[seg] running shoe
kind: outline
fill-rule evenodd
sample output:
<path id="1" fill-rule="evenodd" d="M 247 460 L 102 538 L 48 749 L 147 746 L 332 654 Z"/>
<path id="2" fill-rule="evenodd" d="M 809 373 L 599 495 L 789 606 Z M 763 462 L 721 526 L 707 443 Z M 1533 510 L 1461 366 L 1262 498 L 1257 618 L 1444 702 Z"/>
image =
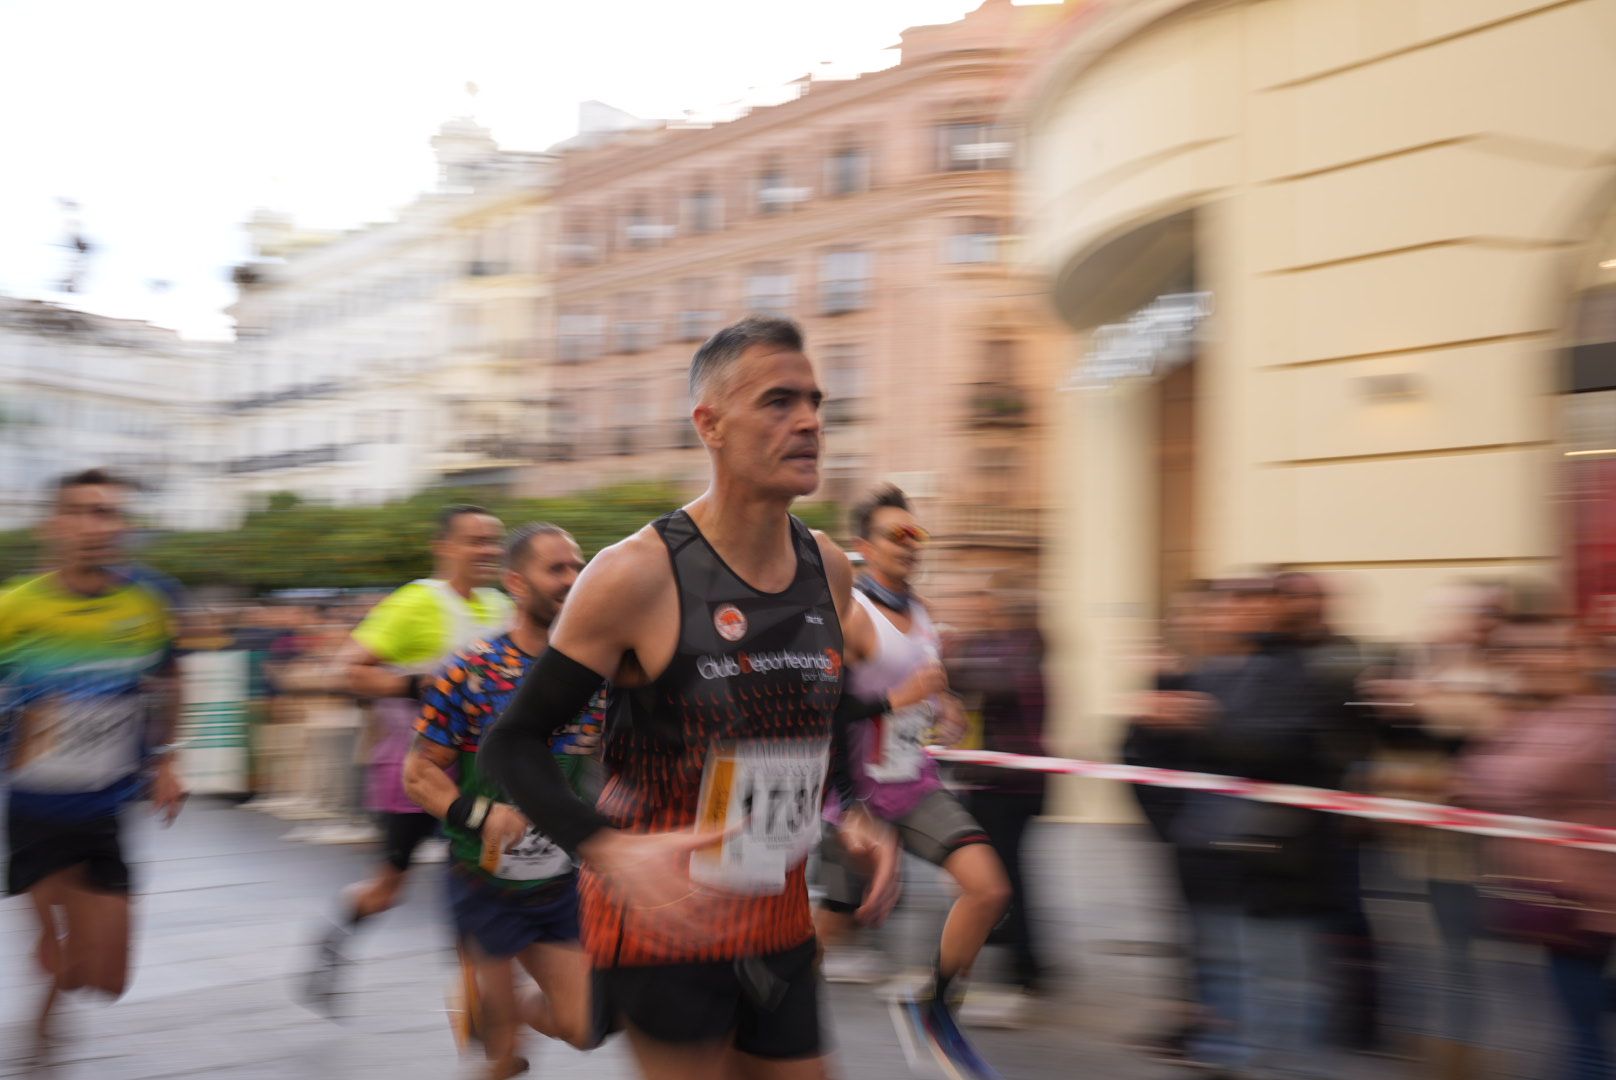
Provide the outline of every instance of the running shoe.
<path id="1" fill-rule="evenodd" d="M 337 1019 L 337 1003 L 340 997 L 343 972 L 351 962 L 343 950 L 349 933 L 341 928 L 333 926 L 317 943 L 315 964 L 305 977 L 302 988 L 305 1005 L 329 1019 Z"/>
<path id="2" fill-rule="evenodd" d="M 950 1080 L 1002 1080 L 1001 1076 L 980 1054 L 965 1036 L 945 999 L 934 995 L 909 997 L 891 1003 L 891 1015 L 910 1066 L 918 1075 L 926 1075 L 928 1062 Z"/>

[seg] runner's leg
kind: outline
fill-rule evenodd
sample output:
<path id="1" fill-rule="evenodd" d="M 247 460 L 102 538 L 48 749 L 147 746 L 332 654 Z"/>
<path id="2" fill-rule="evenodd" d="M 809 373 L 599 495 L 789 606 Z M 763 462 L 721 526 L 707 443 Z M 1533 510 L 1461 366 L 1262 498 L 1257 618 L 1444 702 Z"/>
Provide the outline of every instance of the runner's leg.
<path id="1" fill-rule="evenodd" d="M 350 900 L 349 911 L 350 922 L 355 924 L 372 916 L 389 910 L 399 902 L 404 893 L 409 869 L 402 869 L 389 862 L 379 867 L 373 877 L 353 888 L 349 895 Z"/>
<path id="2" fill-rule="evenodd" d="M 62 902 L 59 880 L 67 871 L 48 877 L 27 891 L 33 904 L 40 933 L 36 954 L 36 960 L 42 972 L 56 981 L 62 973 L 62 952 L 57 908 Z"/>
<path id="3" fill-rule="evenodd" d="M 535 1030 L 549 1037 L 563 1041 L 579 1049 L 592 1049 L 596 1035 L 593 1029 L 594 997 L 591 966 L 587 955 L 578 944 L 543 943 L 529 946 L 517 958 L 538 985 L 524 995 L 520 1005 L 519 1018 Z"/>
<path id="4" fill-rule="evenodd" d="M 40 930 L 37 960 L 48 977 L 46 990 L 35 1018 L 35 1038 L 42 1043 L 49 1037 L 51 1016 L 62 991 L 75 989 L 83 985 L 83 973 L 68 967 L 58 919 L 58 909 L 63 903 L 66 877 L 73 871 L 65 870 L 49 876 L 27 891 L 34 906 Z"/>
<path id="5" fill-rule="evenodd" d="M 130 945 L 130 909 L 128 896 L 95 890 L 84 880 L 82 868 L 74 868 L 64 885 L 62 901 L 66 916 L 66 934 L 64 949 L 66 968 L 83 974 L 83 987 L 118 997 L 124 993 L 128 980 Z"/>
<path id="6" fill-rule="evenodd" d="M 1011 889 L 1002 864 L 982 827 L 949 792 L 934 790 L 911 811 L 895 822 L 906 850 L 948 872 L 961 891 L 945 922 L 937 956 L 936 989 L 946 990 L 951 979 L 969 973 L 982 946 L 1009 904 Z"/>
<path id="7" fill-rule="evenodd" d="M 994 942 L 1003 941 L 1012 951 L 1015 978 L 1018 984 L 1029 990 L 1038 988 L 1042 973 L 1027 909 L 1025 880 L 1022 874 L 1022 850 L 1027 826 L 1037 817 L 1041 796 L 983 792 L 970 799 L 968 809 L 982 825 L 1003 865 L 1011 891 L 1011 899 L 1005 918 L 989 939 Z"/>
<path id="8" fill-rule="evenodd" d="M 947 979 L 968 973 L 989 934 L 1003 915 L 1010 900 L 1010 886 L 1001 862 L 991 846 L 985 843 L 972 843 L 953 852 L 942 865 L 960 887 L 961 893 L 950 911 L 942 933 L 938 963 L 939 973 Z"/>
<path id="9" fill-rule="evenodd" d="M 518 1023 L 515 966 L 511 959 L 487 956 L 475 943 L 467 943 L 466 948 L 474 963 L 479 991 L 479 1031 L 490 1066 L 490 1075 L 497 1080 L 517 1074 Z"/>
<path id="10" fill-rule="evenodd" d="M 346 888 L 339 896 L 340 910 L 335 921 L 317 942 L 315 964 L 305 977 L 303 992 L 310 1006 L 329 1015 L 340 991 L 341 971 L 348 962 L 346 951 L 348 940 L 364 920 L 394 907 L 403 896 L 411 863 L 417 847 L 436 831 L 438 824 L 429 814 L 380 814 L 384 843 L 383 862 L 372 878 Z"/>
<path id="11" fill-rule="evenodd" d="M 733 1075 L 743 1080 L 829 1080 L 828 1059 L 824 1057 L 792 1060 L 776 1060 L 760 1058 L 737 1052 L 733 1056 Z"/>
<path id="12" fill-rule="evenodd" d="M 727 1041 L 685 1044 L 675 1044 L 653 1039 L 629 1024 L 627 1030 L 628 1041 L 643 1080 L 746 1080 L 747 1074 L 740 1071 L 739 1056 Z"/>
<path id="13" fill-rule="evenodd" d="M 384 842 L 383 861 L 372 878 L 351 888 L 344 896 L 348 909 L 345 913 L 351 926 L 369 917 L 389 910 L 402 900 L 414 855 L 418 847 L 437 832 L 438 821 L 425 813 L 384 813 L 380 815 Z"/>

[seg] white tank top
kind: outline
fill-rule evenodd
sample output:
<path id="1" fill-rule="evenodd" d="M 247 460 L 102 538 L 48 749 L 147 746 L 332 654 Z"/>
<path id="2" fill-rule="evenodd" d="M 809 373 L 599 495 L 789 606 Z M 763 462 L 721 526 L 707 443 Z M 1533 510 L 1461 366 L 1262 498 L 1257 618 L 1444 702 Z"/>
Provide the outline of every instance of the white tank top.
<path id="1" fill-rule="evenodd" d="M 939 659 L 939 638 L 926 610 L 917 603 L 910 606 L 911 626 L 907 633 L 900 631 L 877 605 L 862 593 L 855 590 L 854 596 L 874 625 L 878 645 L 875 655 L 851 668 L 851 689 L 859 697 L 876 697 L 896 689 L 920 668 Z"/>
<path id="2" fill-rule="evenodd" d="M 923 702 L 876 718 L 853 734 L 849 748 L 853 756 L 855 790 L 877 814 L 892 819 L 901 815 L 938 784 L 936 769 L 925 752 L 926 737 L 935 720 L 931 702 Z M 907 634 L 899 630 L 875 603 L 856 591 L 855 597 L 875 626 L 877 642 L 875 655 L 851 668 L 851 691 L 859 697 L 874 697 L 892 692 L 925 665 L 939 659 L 939 639 L 927 613 L 918 603 L 910 608 L 911 626 Z"/>

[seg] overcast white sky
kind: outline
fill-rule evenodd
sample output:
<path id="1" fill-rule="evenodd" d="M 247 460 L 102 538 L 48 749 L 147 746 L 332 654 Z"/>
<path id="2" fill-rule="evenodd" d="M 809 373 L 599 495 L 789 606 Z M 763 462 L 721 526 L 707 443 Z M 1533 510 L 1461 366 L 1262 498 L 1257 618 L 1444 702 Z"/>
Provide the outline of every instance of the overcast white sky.
<path id="1" fill-rule="evenodd" d="M 0 99 L 8 103 L 0 130 L 0 293 L 49 298 L 65 266 L 63 196 L 78 201 L 84 230 L 97 247 L 78 305 L 110 315 L 149 319 L 195 337 L 227 337 L 228 267 L 247 253 L 240 223 L 259 205 L 285 210 L 311 226 L 338 227 L 385 218 L 436 178 L 428 140 L 445 118 L 467 112 L 466 82 L 480 87 L 472 112 L 507 149 L 541 149 L 574 133 L 578 102 L 596 98 L 646 118 L 710 112 L 759 88 L 779 86 L 829 60 L 844 72 L 886 67 L 899 32 L 908 26 L 951 21 L 978 6 L 980 0 L 283 0 L 271 3 L 225 0 L 0 0 Z"/>

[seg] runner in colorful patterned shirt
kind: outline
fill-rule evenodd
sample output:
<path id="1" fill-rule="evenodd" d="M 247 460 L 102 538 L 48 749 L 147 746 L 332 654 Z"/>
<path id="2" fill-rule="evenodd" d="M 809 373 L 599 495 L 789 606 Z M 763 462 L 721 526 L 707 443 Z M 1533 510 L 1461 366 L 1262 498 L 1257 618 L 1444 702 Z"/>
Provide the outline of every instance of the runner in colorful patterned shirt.
<path id="1" fill-rule="evenodd" d="M 476 756 L 484 729 L 501 713 L 547 643 L 550 626 L 584 563 L 573 537 L 553 525 L 531 524 L 515 531 L 507 543 L 504 585 L 516 602 L 516 620 L 510 632 L 462 648 L 423 686 L 415 740 L 403 769 L 407 794 L 423 809 L 444 822 L 450 838 L 449 897 L 456 933 L 470 959 L 474 982 L 460 990 L 465 1002 L 459 1012 L 482 1041 L 494 1080 L 524 1072 L 527 1063 L 517 1054 L 519 1022 L 584 1049 L 598 1041 L 592 1021 L 590 966 L 579 944 L 577 877 L 571 856 L 536 830 L 479 768 Z M 599 694 L 581 716 L 551 739 L 552 752 L 575 790 L 583 789 L 586 764 L 600 742 L 605 696 Z M 518 995 L 517 963 L 537 982 L 537 989 Z"/>

